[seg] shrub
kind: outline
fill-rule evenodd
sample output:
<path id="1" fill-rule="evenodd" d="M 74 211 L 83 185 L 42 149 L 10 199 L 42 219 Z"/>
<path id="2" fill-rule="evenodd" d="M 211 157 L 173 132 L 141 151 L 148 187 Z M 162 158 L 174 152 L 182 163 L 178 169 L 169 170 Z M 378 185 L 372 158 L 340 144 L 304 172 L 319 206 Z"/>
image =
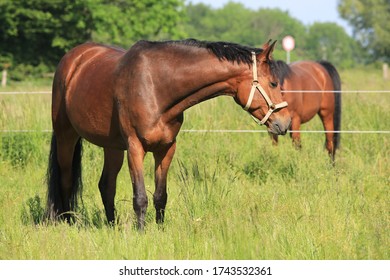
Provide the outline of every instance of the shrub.
<path id="1" fill-rule="evenodd" d="M 25 134 L 17 133 L 19 134 L 8 134 L 2 135 L 0 145 L 1 146 L 0 151 L 0 159 L 8 161 L 14 166 L 19 166 L 24 167 L 32 155 L 34 151 L 35 147 L 34 141 L 31 141 L 31 137 Z"/>

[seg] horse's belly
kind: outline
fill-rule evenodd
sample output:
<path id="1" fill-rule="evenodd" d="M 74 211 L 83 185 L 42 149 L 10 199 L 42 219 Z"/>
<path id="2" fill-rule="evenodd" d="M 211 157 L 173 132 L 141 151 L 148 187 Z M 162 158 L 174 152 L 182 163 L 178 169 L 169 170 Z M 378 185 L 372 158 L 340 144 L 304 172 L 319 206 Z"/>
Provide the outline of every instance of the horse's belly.
<path id="1" fill-rule="evenodd" d="M 72 124 L 75 129 L 81 137 L 94 144 L 101 147 L 106 147 L 126 150 L 126 144 L 119 130 L 120 129 L 111 129 L 107 130 L 101 129 L 96 129 L 96 127 L 88 126 L 89 123 L 87 121 L 84 125 L 77 124 L 73 122 Z"/>
<path id="2" fill-rule="evenodd" d="M 126 144 L 123 138 L 119 132 L 111 132 L 113 131 L 99 133 L 99 131 L 84 129 L 86 128 L 80 129 L 76 128 L 77 131 L 80 136 L 90 142 L 98 146 L 103 147 L 113 148 L 117 149 L 126 150 Z"/>
<path id="3" fill-rule="evenodd" d="M 317 114 L 317 110 L 313 110 L 315 109 L 311 110 L 307 110 L 302 114 L 301 119 L 301 123 L 305 123 L 309 121 Z"/>
<path id="4" fill-rule="evenodd" d="M 95 95 L 92 99 L 93 94 L 87 97 L 84 93 L 79 96 L 74 95 L 67 103 L 67 114 L 72 125 L 79 135 L 94 144 L 103 147 L 107 147 L 125 149 L 126 146 L 121 135 L 116 114 L 115 114 L 111 100 L 106 100 L 100 96 Z"/>
<path id="5" fill-rule="evenodd" d="M 302 114 L 301 119 L 302 123 L 308 122 L 309 121 L 318 113 L 320 108 L 321 100 L 320 96 L 318 96 L 318 93 L 306 93 L 303 97 Z"/>
<path id="6" fill-rule="evenodd" d="M 95 136 L 90 137 L 87 135 L 85 136 L 83 136 L 83 138 L 95 145 L 96 145 L 103 148 L 109 148 L 122 150 L 126 150 L 127 148 L 126 144 L 121 137 L 114 138 L 110 137 L 106 137 L 104 136 L 102 137 L 94 135 Z"/>

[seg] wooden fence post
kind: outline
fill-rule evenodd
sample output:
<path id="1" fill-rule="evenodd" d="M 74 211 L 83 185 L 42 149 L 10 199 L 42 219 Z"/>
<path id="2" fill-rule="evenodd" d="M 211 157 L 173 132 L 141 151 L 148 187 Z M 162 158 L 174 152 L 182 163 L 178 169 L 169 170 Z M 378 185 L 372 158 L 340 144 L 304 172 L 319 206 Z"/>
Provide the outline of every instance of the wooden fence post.
<path id="1" fill-rule="evenodd" d="M 383 76 L 384 80 L 387 80 L 388 78 L 388 65 L 389 64 L 385 63 L 383 65 Z"/>
<path id="2" fill-rule="evenodd" d="M 2 71 L 2 76 L 1 83 L 2 87 L 6 87 L 7 83 L 7 70 L 11 65 L 11 63 L 4 63 L 1 65 L 0 66 L 2 66 L 3 70 Z"/>
<path id="3" fill-rule="evenodd" d="M 7 81 L 7 70 L 5 67 L 2 72 L 2 78 L 1 83 L 2 87 L 6 87 Z"/>

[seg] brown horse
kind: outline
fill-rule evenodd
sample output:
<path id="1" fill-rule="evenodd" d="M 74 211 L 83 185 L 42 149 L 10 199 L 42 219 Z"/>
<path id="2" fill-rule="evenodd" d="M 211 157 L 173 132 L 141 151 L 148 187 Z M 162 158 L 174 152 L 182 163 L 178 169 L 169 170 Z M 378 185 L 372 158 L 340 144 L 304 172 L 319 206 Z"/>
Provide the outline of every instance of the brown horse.
<path id="1" fill-rule="evenodd" d="M 316 61 L 301 61 L 295 62 L 289 65 L 282 61 L 278 60 L 277 63 L 279 77 L 282 89 L 282 95 L 284 100 L 288 102 L 288 111 L 290 112 L 292 120 L 290 137 L 291 136 L 295 145 L 299 148 L 301 147 L 300 132 L 299 132 L 301 124 L 309 121 L 318 113 L 324 126 L 326 139 L 325 146 L 334 163 L 336 150 L 339 146 L 340 138 L 339 132 L 341 123 L 341 84 L 340 77 L 336 69 L 331 63 L 324 61 L 314 62 Z M 278 135 L 272 135 L 275 144 L 277 143 Z"/>
<path id="2" fill-rule="evenodd" d="M 52 219 L 62 216 L 68 221 L 72 221 L 70 211 L 74 211 L 81 194 L 81 138 L 104 148 L 104 164 L 99 186 L 108 221 L 115 222 L 114 198 L 116 191 L 116 180 L 124 159 L 124 151 L 127 150 L 127 159 L 133 187 L 133 208 L 136 214 L 138 228 L 143 230 L 148 200 L 144 184 L 143 163 L 146 152 L 152 152 L 155 160 L 155 192 L 153 196 L 157 223 L 163 223 L 167 197 L 167 173 L 176 148 L 176 139 L 183 121 L 183 111 L 200 102 L 222 95 L 230 96 L 256 119 L 267 126 L 270 133 L 285 134 L 290 125 L 291 119 L 283 100 L 275 71 L 275 63 L 271 57 L 275 42 L 264 49 L 252 48 L 232 43 L 199 41 L 192 39 L 187 40 L 160 42 L 140 41 L 127 51 L 122 49 L 93 43 L 88 43 L 75 47 L 62 58 L 55 73 L 52 92 L 52 116 L 53 132 L 48 172 L 48 216 Z"/>

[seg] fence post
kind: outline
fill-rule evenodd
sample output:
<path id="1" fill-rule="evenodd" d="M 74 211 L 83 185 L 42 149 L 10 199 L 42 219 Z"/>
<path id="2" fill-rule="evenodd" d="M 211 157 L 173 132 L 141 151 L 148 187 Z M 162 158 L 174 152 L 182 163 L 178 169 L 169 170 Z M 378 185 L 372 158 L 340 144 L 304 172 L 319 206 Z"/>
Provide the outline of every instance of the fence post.
<path id="1" fill-rule="evenodd" d="M 2 87 L 6 87 L 7 79 L 7 69 L 4 68 L 2 72 L 2 79 L 1 83 Z"/>
<path id="2" fill-rule="evenodd" d="M 383 79 L 386 80 L 388 79 L 388 65 L 389 64 L 385 63 L 383 65 Z"/>

